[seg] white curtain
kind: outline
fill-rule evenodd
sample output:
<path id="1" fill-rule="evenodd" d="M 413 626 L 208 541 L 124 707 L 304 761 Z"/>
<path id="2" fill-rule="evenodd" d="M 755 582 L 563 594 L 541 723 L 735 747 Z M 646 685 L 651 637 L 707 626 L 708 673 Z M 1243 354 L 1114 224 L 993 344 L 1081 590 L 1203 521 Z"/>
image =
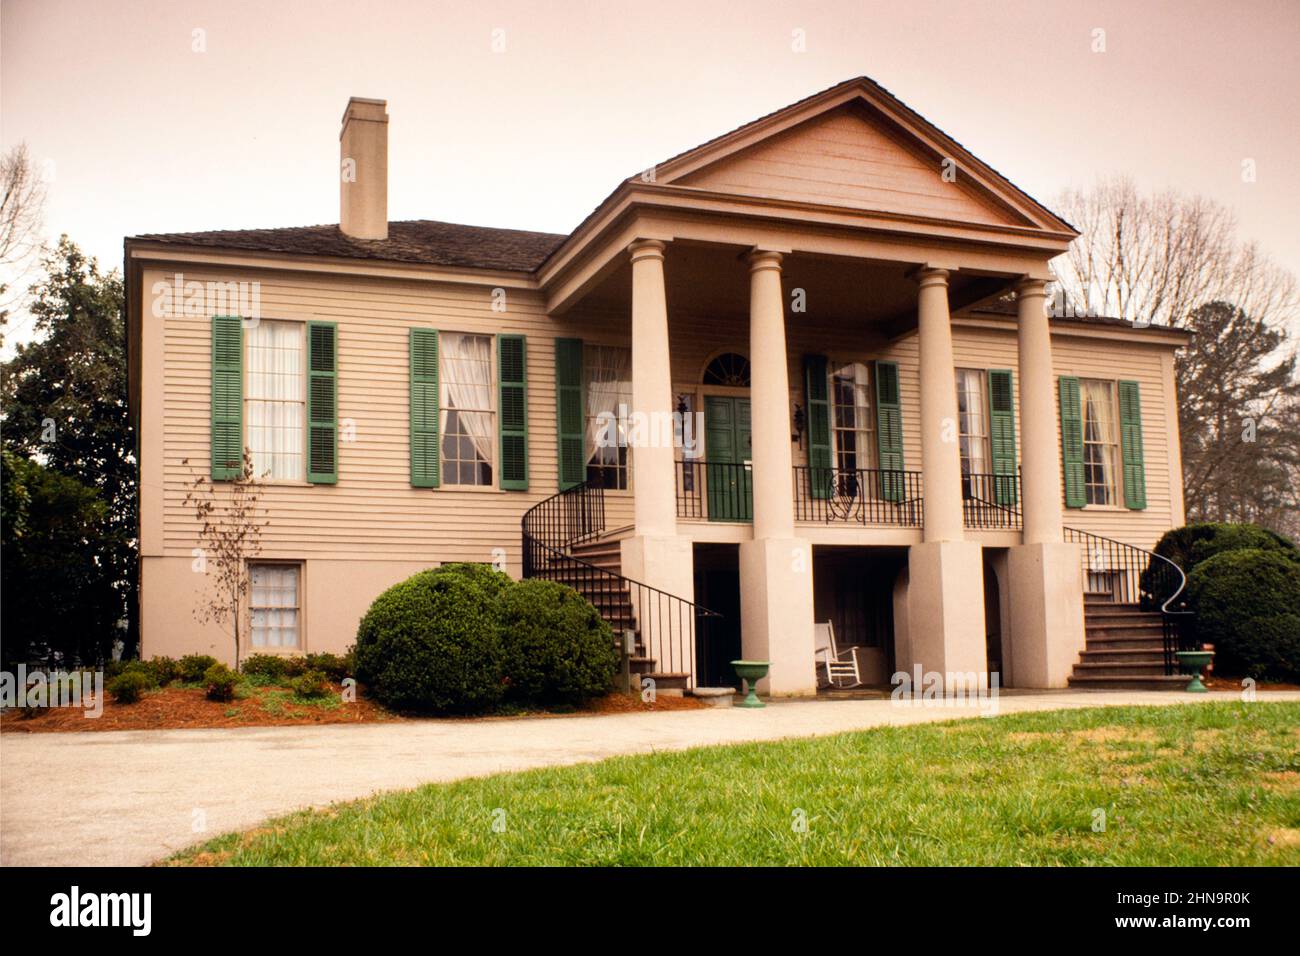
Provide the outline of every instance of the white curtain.
<path id="1" fill-rule="evenodd" d="M 627 420 L 619 418 L 616 432 L 606 435 L 608 416 L 618 416 L 620 403 L 630 405 L 631 379 L 631 350 L 622 347 L 586 346 L 584 357 L 587 375 L 587 427 L 586 444 L 588 460 L 600 463 L 617 462 L 617 447 L 601 449 L 601 439 L 626 441 Z"/>
<path id="2" fill-rule="evenodd" d="M 984 396 L 984 377 L 978 370 L 960 369 L 958 373 L 958 406 L 961 423 L 961 452 L 967 466 L 967 474 L 987 474 L 991 471 L 987 458 L 987 425 Z"/>
<path id="3" fill-rule="evenodd" d="M 1099 470 L 1102 484 L 1105 489 L 1106 501 L 1093 503 L 1113 503 L 1116 434 L 1114 418 L 1114 407 L 1111 382 L 1096 380 L 1085 380 L 1081 383 L 1085 407 L 1084 413 L 1085 463 Z"/>
<path id="4" fill-rule="evenodd" d="M 492 337 L 444 332 L 439 338 L 441 357 L 440 391 L 442 408 L 457 409 L 461 428 L 470 438 L 478 455 L 488 463 L 492 463 L 495 434 L 493 415 L 491 360 Z M 449 415 L 440 416 L 440 439 L 445 436 Z"/>
<path id="5" fill-rule="evenodd" d="M 247 443 L 252 455 L 254 475 L 259 478 L 294 480 L 303 478 L 304 416 L 303 326 L 299 323 L 282 321 L 261 320 L 246 329 L 249 341 L 247 382 L 248 436 Z"/>
<path id="6" fill-rule="evenodd" d="M 295 566 L 254 565 L 250 568 L 251 588 L 250 604 L 252 611 L 252 646 L 257 647 L 299 647 L 298 618 L 299 599 L 298 595 L 299 569 Z"/>

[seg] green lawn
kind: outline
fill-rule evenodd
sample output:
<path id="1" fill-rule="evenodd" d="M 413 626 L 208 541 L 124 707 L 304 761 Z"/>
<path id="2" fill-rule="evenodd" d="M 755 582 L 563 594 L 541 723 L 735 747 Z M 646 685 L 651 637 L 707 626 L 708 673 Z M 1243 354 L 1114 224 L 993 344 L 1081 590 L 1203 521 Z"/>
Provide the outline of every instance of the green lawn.
<path id="1" fill-rule="evenodd" d="M 439 785 L 285 817 L 247 834 L 227 834 L 172 858 L 173 863 L 252 865 L 426 864 L 441 865 L 884 865 L 1143 865 L 1300 864 L 1300 703 L 1215 703 L 1153 708 L 1111 708 L 1028 714 L 859 732 L 824 738 L 715 748 L 637 757 Z M 1105 813 L 1105 831 L 1093 830 L 1098 810 Z"/>

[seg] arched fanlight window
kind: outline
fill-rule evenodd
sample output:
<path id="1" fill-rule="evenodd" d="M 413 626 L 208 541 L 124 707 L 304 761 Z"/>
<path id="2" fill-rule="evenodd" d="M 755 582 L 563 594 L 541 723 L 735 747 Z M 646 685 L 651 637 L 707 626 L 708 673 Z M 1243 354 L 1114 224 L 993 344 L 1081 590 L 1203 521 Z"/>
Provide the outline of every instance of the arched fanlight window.
<path id="1" fill-rule="evenodd" d="M 730 352 L 719 355 L 710 362 L 704 371 L 703 384 L 736 387 L 749 387 L 751 383 L 750 378 L 750 361 L 742 355 Z"/>

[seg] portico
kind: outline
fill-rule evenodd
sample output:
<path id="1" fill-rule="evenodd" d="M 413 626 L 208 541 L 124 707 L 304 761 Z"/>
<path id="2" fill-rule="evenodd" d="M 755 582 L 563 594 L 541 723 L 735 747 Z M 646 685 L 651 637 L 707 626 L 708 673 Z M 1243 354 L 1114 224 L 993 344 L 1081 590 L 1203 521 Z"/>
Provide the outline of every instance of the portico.
<path id="1" fill-rule="evenodd" d="M 969 530 L 957 422 L 951 292 L 955 286 L 963 304 L 989 287 L 991 276 L 964 274 L 960 259 L 869 263 L 872 287 L 913 290 L 910 317 L 896 306 L 859 315 L 819 316 L 817 308 L 835 294 L 808 279 L 837 273 L 835 266 L 790 249 L 714 247 L 647 237 L 626 246 L 632 405 L 637 415 L 665 418 L 681 412 L 686 383 L 679 351 L 699 352 L 680 336 L 694 323 L 691 299 L 715 295 L 701 286 L 701 272 L 737 299 L 718 313 L 738 351 L 748 356 L 749 455 L 743 462 L 750 508 L 701 522 L 682 510 L 683 481 L 718 481 L 724 465 L 714 463 L 707 441 L 697 451 L 708 466 L 695 466 L 680 448 L 636 444 L 630 451 L 632 523 L 620 543 L 623 574 L 689 601 L 694 597 L 693 543 L 703 541 L 733 541 L 738 549 L 743 656 L 774 662 L 766 690 L 775 695 L 814 693 L 813 545 L 842 529 L 798 519 L 798 475 L 810 467 L 803 437 L 793 432 L 807 382 L 793 382 L 791 372 L 809 351 L 893 354 L 900 341 L 914 343 L 915 377 L 904 371 L 903 382 L 916 385 L 916 401 L 904 401 L 900 426 L 920 454 L 911 461 L 921 499 L 906 514 L 917 516 L 907 532 L 887 524 L 858 531 L 852 542 L 908 547 L 898 626 L 907 655 L 897 666 L 946 673 L 986 673 L 984 549 L 992 539 Z M 1020 403 L 1025 531 L 1000 529 L 997 544 L 1011 544 L 1007 580 L 1019 684 L 1050 687 L 1067 673 L 1083 637 L 1077 547 L 1062 542 L 1057 447 L 1051 400 L 1051 346 L 1041 278 L 1006 276 L 998 281 L 1020 294 Z M 833 341 L 819 341 L 816 324 L 851 325 Z M 808 313 L 790 310 L 800 296 L 813 302 Z M 803 286 L 789 288 L 787 271 L 793 268 Z M 1024 445 L 1043 442 L 1043 455 Z M 701 503 L 709 494 L 696 486 Z"/>
<path id="2" fill-rule="evenodd" d="M 689 411 L 706 417 L 701 455 L 658 445 L 628 449 L 631 522 L 619 543 L 623 575 L 688 601 L 695 596 L 694 543 L 736 545 L 742 655 L 773 662 L 765 691 L 782 696 L 814 692 L 814 546 L 907 548 L 894 605 L 896 663 L 901 669 L 983 674 L 988 669 L 984 548 L 997 545 L 1008 612 L 998 626 L 1023 686 L 1062 686 L 1084 640 L 1078 548 L 1063 542 L 1050 332 L 1042 305 L 1049 260 L 1064 250 L 1075 231 L 902 106 L 865 84 L 844 86 L 661 165 L 652 179 L 632 177 L 579 228 L 542 271 L 551 311 L 574 328 L 600 328 L 610 342 L 626 329 L 633 413 L 653 418 Z M 1018 353 L 1004 376 L 1019 379 L 1020 443 L 1011 435 L 997 475 L 973 474 L 955 383 L 959 366 L 954 350 L 953 313 L 1012 294 L 1019 296 Z M 835 195 L 809 193 L 772 169 L 813 165 Z M 709 383 L 706 366 L 720 354 L 743 365 L 748 376 L 721 386 Z M 859 156 L 832 170 L 834 155 Z M 956 178 L 944 173 L 945 161 L 956 158 Z M 983 524 L 970 528 L 973 502 Z M 903 208 L 894 189 L 911 196 Z"/>

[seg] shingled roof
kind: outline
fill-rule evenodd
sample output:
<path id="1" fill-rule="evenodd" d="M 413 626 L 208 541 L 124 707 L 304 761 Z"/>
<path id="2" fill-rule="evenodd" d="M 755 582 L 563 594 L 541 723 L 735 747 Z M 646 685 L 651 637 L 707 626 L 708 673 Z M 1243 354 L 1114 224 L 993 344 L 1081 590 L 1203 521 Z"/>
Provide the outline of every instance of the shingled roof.
<path id="1" fill-rule="evenodd" d="M 465 225 L 428 220 L 390 222 L 387 240 L 356 239 L 343 233 L 337 224 L 299 227 L 136 235 L 130 240 L 180 246 L 414 263 L 428 265 L 493 269 L 532 272 L 568 237 L 558 234 Z"/>

